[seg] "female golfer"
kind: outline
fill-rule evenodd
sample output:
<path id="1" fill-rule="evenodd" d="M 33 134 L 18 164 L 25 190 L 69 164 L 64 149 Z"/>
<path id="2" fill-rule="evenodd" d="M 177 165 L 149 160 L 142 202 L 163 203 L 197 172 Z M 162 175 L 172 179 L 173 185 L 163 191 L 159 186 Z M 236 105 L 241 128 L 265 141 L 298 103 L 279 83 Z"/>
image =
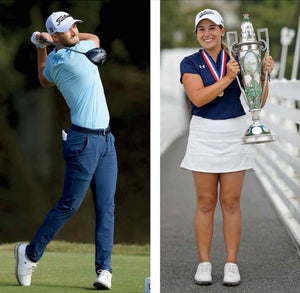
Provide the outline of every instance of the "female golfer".
<path id="1" fill-rule="evenodd" d="M 192 105 L 192 115 L 186 152 L 181 164 L 181 167 L 192 171 L 196 190 L 196 208 L 194 221 L 195 235 L 199 258 L 199 263 L 195 277 L 195 283 L 200 284 L 212 284 L 210 256 L 210 250 L 213 233 L 214 213 L 219 194 L 221 207 L 223 215 L 223 228 L 226 250 L 226 263 L 224 269 L 223 285 L 238 285 L 241 280 L 237 263 L 237 259 L 240 242 L 242 221 L 241 219 L 240 200 L 245 171 L 254 168 L 254 160 L 247 146 L 240 143 L 245 129 L 245 112 L 240 101 L 240 89 L 235 77 L 240 73 L 240 67 L 237 61 L 230 58 L 226 47 L 221 41 L 225 33 L 225 28 L 222 16 L 216 10 L 206 9 L 197 14 L 195 18 L 195 32 L 199 43 L 202 48 L 197 52 L 184 58 L 180 63 L 181 81 Z M 263 58 L 262 66 L 263 76 L 267 69 L 270 73 L 275 65 L 271 56 Z M 262 102 L 264 106 L 268 93 L 267 88 Z"/>

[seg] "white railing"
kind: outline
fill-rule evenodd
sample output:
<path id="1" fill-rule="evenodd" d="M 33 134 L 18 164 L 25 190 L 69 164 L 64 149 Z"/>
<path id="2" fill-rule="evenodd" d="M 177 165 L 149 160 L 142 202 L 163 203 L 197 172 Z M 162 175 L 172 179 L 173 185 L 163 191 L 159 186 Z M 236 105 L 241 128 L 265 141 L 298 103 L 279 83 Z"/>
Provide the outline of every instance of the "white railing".
<path id="1" fill-rule="evenodd" d="M 293 240 L 300 256 L 300 81 L 296 79 L 298 70 L 300 43 L 300 30 L 298 27 L 298 32 L 295 49 L 293 50 L 294 58 L 291 80 L 284 78 L 285 64 L 288 53 L 288 46 L 292 41 L 283 35 L 281 39 L 284 53 L 278 65 L 277 72 L 280 77 L 273 76 L 269 88 L 269 97 L 267 102 L 261 113 L 260 118 L 267 128 L 270 128 L 271 132 L 277 134 L 277 139 L 275 142 L 253 145 L 253 148 L 257 164 L 257 176 L 270 198 Z M 189 116 L 190 118 L 189 110 L 182 86 L 179 81 L 180 76 L 179 69 L 179 63 L 184 57 L 199 49 L 191 48 L 162 50 L 161 54 L 161 154 L 165 151 L 172 142 L 188 130 Z M 287 33 L 292 36 L 291 30 L 284 28 L 282 34 Z M 250 124 L 250 114 L 248 116 Z"/>
<path id="2" fill-rule="evenodd" d="M 300 119 L 300 111 L 299 107 L 300 103 L 300 81 L 276 80 L 271 81 L 270 86 L 269 99 L 266 104 L 261 113 L 261 120 L 273 133 L 277 134 L 277 141 L 258 145 L 253 145 L 257 166 L 257 177 L 261 182 L 286 226 L 288 231 L 295 242 L 299 256 L 300 248 L 300 135 L 299 131 Z"/>
<path id="3" fill-rule="evenodd" d="M 293 31 L 286 28 L 282 29 L 281 35 L 282 53 L 279 68 L 279 76 L 270 82 L 269 98 L 264 108 L 261 113 L 261 119 L 264 123 L 272 132 L 276 133 L 278 137 L 276 142 L 258 145 L 254 146 L 257 165 L 258 178 L 264 187 L 293 240 L 300 256 L 300 81 L 296 79 L 298 70 L 300 45 L 300 18 L 294 54 L 294 59 L 291 80 L 285 79 L 285 65 L 288 52 L 288 48 L 294 35 Z"/>

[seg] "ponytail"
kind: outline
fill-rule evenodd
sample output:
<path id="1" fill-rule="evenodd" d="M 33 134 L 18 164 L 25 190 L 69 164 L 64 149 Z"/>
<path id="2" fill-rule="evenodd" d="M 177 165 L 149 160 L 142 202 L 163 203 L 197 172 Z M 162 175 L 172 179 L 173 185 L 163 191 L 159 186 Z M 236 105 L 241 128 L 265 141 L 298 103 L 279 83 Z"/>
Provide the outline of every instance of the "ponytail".
<path id="1" fill-rule="evenodd" d="M 228 46 L 226 42 L 222 41 L 222 47 L 226 53 L 226 54 L 230 56 L 232 54 L 230 54 Z"/>

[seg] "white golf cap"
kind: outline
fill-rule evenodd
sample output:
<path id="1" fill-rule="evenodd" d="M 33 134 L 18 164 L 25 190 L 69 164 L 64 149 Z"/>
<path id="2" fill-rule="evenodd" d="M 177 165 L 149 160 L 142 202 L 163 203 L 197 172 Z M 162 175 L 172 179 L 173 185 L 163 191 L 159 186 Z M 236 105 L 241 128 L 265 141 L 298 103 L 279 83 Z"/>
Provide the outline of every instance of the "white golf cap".
<path id="1" fill-rule="evenodd" d="M 83 21 L 78 19 L 74 19 L 72 16 L 65 12 L 61 11 L 57 12 L 54 12 L 50 15 L 46 21 L 46 28 L 49 34 L 51 35 L 57 32 L 66 32 L 74 23 L 79 22 L 83 22 Z"/>
<path id="2" fill-rule="evenodd" d="M 208 19 L 215 23 L 216 25 L 220 25 L 224 27 L 224 21 L 222 17 L 219 13 L 218 11 L 210 9 L 206 9 L 202 11 L 201 11 L 196 15 L 195 20 L 195 31 L 197 30 L 197 26 L 201 20 Z"/>

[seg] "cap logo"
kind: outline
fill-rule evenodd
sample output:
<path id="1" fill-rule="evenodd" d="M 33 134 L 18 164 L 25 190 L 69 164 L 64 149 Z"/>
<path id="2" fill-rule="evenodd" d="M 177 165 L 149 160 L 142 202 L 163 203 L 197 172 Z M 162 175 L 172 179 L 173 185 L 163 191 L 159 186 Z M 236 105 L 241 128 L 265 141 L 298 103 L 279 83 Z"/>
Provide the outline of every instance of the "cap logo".
<path id="1" fill-rule="evenodd" d="M 71 17 L 69 14 L 65 14 L 63 15 L 62 15 L 56 19 L 57 26 L 58 26 L 62 23 L 61 22 L 65 20 L 66 18 Z"/>
<path id="2" fill-rule="evenodd" d="M 204 11 L 199 14 L 199 18 L 203 17 L 205 15 L 209 14 L 213 14 L 214 16 L 214 12 L 210 11 Z"/>

